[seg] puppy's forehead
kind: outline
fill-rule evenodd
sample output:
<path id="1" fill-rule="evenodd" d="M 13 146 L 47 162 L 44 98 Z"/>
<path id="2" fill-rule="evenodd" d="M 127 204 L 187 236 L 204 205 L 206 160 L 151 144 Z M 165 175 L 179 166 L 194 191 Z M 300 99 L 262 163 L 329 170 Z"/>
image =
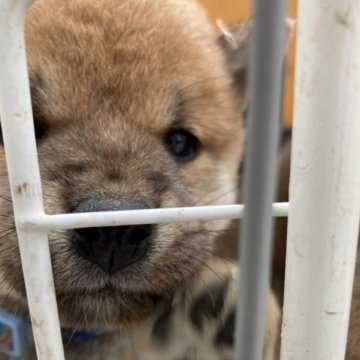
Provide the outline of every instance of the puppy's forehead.
<path id="1" fill-rule="evenodd" d="M 203 12 L 194 1 L 186 0 L 37 0 L 29 11 L 26 26 L 26 36 L 29 66 L 34 100 L 38 111 L 46 117 L 47 121 L 61 122 L 94 117 L 105 113 L 110 117 L 121 114 L 128 118 L 158 118 L 169 113 L 171 107 L 175 108 L 185 94 L 195 97 L 194 89 L 218 85 L 205 79 L 225 79 L 222 56 L 216 46 L 216 37 Z"/>

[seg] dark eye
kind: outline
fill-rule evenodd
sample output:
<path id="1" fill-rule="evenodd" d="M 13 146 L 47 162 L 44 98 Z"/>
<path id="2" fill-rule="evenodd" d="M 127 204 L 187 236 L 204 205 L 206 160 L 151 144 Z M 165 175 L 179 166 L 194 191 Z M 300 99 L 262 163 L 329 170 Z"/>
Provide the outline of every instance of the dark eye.
<path id="1" fill-rule="evenodd" d="M 35 131 L 36 139 L 39 140 L 43 138 L 45 134 L 46 130 L 45 126 L 42 125 L 36 122 L 35 123 Z M 1 125 L 0 126 L 0 145 L 3 145 L 3 139 Z"/>
<path id="2" fill-rule="evenodd" d="M 181 130 L 176 130 L 168 134 L 165 139 L 166 145 L 170 153 L 180 162 L 186 162 L 190 161 L 194 159 L 198 153 L 200 143 L 198 139 L 194 135 L 189 132 L 185 130 L 179 129 Z"/>

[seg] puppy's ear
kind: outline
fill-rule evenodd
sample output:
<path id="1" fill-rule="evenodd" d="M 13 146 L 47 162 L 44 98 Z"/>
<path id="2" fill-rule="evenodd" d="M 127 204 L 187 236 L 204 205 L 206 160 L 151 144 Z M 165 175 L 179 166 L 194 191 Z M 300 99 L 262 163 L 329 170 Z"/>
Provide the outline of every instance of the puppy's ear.
<path id="1" fill-rule="evenodd" d="M 246 72 L 249 59 L 250 47 L 250 40 L 252 29 L 252 25 L 253 21 L 250 19 L 236 23 L 228 27 L 220 20 L 216 21 L 220 30 L 220 34 L 218 39 L 218 43 L 224 53 L 228 68 L 233 77 L 236 84 L 241 93 L 245 92 L 245 88 Z"/>
<path id="2" fill-rule="evenodd" d="M 250 43 L 253 25 L 252 19 L 248 19 L 234 24 L 228 27 L 223 24 L 220 20 L 217 23 L 220 30 L 220 35 L 218 39 L 218 43 L 224 52 L 229 70 L 234 77 L 235 83 L 241 92 L 245 91 L 246 81 L 246 73 L 250 52 Z M 291 19 L 286 19 L 284 23 L 286 27 L 286 45 L 288 44 L 289 40 L 293 35 L 295 27 L 295 21 Z M 287 49 L 287 46 L 285 46 L 285 53 Z"/>

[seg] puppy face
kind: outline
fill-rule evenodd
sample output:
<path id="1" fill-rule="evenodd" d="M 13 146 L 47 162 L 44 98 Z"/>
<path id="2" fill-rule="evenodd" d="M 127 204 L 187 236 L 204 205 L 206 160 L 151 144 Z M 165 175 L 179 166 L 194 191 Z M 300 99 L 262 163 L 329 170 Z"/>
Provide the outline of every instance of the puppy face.
<path id="1" fill-rule="evenodd" d="M 50 214 L 89 211 L 170 207 L 230 203 L 235 201 L 236 175 L 241 156 L 243 136 L 240 104 L 216 34 L 195 2 L 190 0 L 61 0 L 37 0 L 30 9 L 26 24 L 26 40 L 35 126 L 38 134 L 38 148 L 46 212 Z M 49 237 L 60 316 L 63 324 L 69 326 L 113 326 L 144 318 L 160 300 L 170 296 L 196 272 L 210 256 L 217 233 L 211 223 L 193 222 L 184 224 L 164 224 L 151 226 L 106 228 L 50 232 Z M 9 193 L 4 153 L 1 148 L 0 159 L 1 226 L 0 251 L 0 293 L 19 304 L 25 302 L 25 292 Z M 226 226 L 225 222 L 217 223 L 217 230 Z"/>

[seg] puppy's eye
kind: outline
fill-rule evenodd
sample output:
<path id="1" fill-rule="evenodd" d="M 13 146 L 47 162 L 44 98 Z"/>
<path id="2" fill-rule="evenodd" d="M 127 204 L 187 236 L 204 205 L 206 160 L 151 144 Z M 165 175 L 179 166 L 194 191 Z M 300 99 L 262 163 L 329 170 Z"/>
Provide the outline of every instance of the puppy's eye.
<path id="1" fill-rule="evenodd" d="M 46 130 L 45 126 L 42 125 L 37 122 L 34 123 L 35 129 L 35 135 L 37 140 L 39 140 L 43 138 L 46 132 Z M 0 145 L 3 145 L 3 139 L 1 125 L 0 126 Z"/>
<path id="2" fill-rule="evenodd" d="M 187 162 L 193 160 L 197 156 L 200 144 L 198 139 L 192 134 L 185 130 L 181 129 L 170 132 L 165 139 L 165 142 L 169 152 L 180 162 Z"/>

